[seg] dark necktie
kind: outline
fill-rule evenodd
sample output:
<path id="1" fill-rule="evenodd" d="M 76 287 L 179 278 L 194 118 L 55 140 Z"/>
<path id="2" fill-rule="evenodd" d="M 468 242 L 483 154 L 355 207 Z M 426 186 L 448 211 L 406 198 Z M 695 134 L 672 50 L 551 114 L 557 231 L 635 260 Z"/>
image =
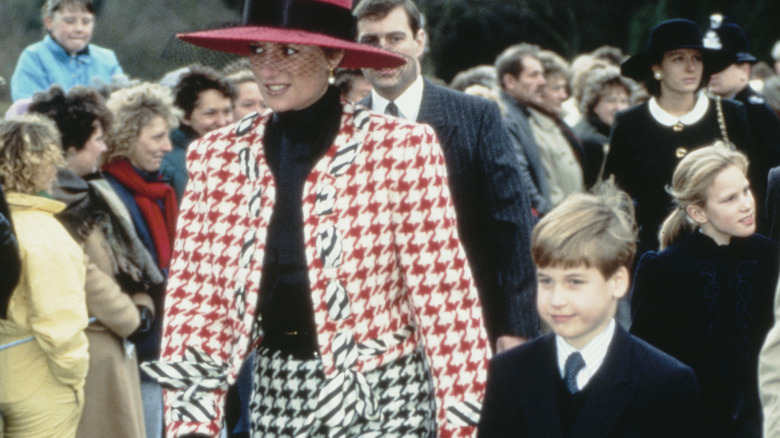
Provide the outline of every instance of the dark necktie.
<path id="1" fill-rule="evenodd" d="M 576 379 L 579 372 L 585 365 L 584 360 L 579 352 L 573 352 L 566 360 L 564 368 L 564 380 L 569 391 L 573 394 L 579 391 Z"/>
<path id="2" fill-rule="evenodd" d="M 385 109 L 385 114 L 390 115 L 395 117 L 399 117 L 399 110 L 397 106 L 394 102 L 390 101 L 387 105 Z"/>

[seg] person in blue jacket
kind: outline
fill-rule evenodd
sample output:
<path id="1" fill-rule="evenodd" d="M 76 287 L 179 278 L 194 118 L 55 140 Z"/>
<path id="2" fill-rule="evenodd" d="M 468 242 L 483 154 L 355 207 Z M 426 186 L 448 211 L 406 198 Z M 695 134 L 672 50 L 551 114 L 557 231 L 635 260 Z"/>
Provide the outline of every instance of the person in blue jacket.
<path id="1" fill-rule="evenodd" d="M 27 47 L 20 56 L 11 80 L 11 96 L 14 101 L 25 98 L 30 98 L 35 92 L 47 90 L 52 84 L 59 84 L 66 92 L 75 85 L 98 86 L 111 83 L 118 77 L 125 77 L 124 73 L 113 51 L 90 43 L 95 25 L 95 14 L 92 0 L 47 0 L 42 9 L 42 16 L 47 34 L 43 40 Z"/>

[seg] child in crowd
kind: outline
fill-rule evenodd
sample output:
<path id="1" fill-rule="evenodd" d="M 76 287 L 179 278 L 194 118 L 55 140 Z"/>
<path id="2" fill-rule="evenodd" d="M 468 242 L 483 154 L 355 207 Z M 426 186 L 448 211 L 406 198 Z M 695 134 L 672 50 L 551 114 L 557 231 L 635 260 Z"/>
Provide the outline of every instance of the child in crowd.
<path id="1" fill-rule="evenodd" d="M 630 282 L 629 273 L 636 247 L 636 230 L 631 202 L 628 196 L 607 183 L 598 194 L 576 194 L 569 197 L 542 219 L 534 229 L 532 241 L 532 255 L 538 270 L 538 288 L 537 307 L 541 317 L 552 329 L 552 333 L 496 356 L 491 361 L 478 435 L 482 438 L 495 437 L 684 437 L 699 436 L 700 407 L 695 375 L 689 367 L 629 334 L 614 322 L 618 301 L 627 292 Z"/>
<path id="2" fill-rule="evenodd" d="M 690 366 L 696 373 L 703 402 L 707 437 L 761 437 L 761 419 L 757 374 L 759 350 L 773 322 L 773 299 L 780 263 L 780 248 L 776 242 L 755 233 L 756 217 L 755 203 L 747 176 L 748 164 L 746 156 L 719 142 L 714 145 L 695 150 L 680 161 L 674 173 L 670 192 L 676 206 L 664 223 L 659 236 L 662 251 L 646 253 L 641 259 L 636 271 L 632 301 L 633 322 L 631 332 Z"/>
<path id="3" fill-rule="evenodd" d="M 124 73 L 113 51 L 90 43 L 95 23 L 95 12 L 92 0 L 47 0 L 42 8 L 42 16 L 47 34 L 43 40 L 28 47 L 21 54 L 11 80 L 11 94 L 14 101 L 25 98 L 30 98 L 35 92 L 47 90 L 52 84 L 58 84 L 66 91 L 76 85 L 96 86 L 111 83 L 117 76 L 124 77 Z"/>

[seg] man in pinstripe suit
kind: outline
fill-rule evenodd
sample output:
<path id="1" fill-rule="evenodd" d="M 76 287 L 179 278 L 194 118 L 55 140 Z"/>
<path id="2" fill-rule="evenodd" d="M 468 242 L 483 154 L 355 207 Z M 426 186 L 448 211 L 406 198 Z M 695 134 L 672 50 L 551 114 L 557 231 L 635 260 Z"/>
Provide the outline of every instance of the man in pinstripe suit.
<path id="1" fill-rule="evenodd" d="M 539 320 L 534 305 L 535 273 L 530 256 L 531 209 L 512 146 L 496 104 L 436 85 L 422 78 L 419 59 L 425 47 L 425 35 L 418 9 L 411 0 L 361 0 L 353 12 L 357 19 L 357 38 L 359 42 L 394 51 L 406 58 L 407 64 L 391 69 L 364 69 L 364 73 L 374 87 L 372 94 L 361 102 L 373 110 L 428 124 L 433 128 L 442 146 L 458 222 L 458 231 L 476 282 L 483 308 L 485 324 L 492 344 L 500 351 L 537 336 L 539 329 Z"/>

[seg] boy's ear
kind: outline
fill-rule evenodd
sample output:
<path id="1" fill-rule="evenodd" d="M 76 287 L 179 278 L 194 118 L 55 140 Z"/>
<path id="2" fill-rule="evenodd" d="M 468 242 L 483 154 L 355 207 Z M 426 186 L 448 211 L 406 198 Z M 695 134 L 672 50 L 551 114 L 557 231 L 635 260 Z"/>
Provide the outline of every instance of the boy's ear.
<path id="1" fill-rule="evenodd" d="M 626 295 L 630 282 L 628 269 L 624 266 L 621 266 L 613 273 L 607 281 L 610 293 L 614 298 L 619 299 Z"/>
<path id="2" fill-rule="evenodd" d="M 44 26 L 47 31 L 47 32 L 51 30 L 52 24 L 52 18 L 50 17 L 45 17 L 44 20 Z"/>

